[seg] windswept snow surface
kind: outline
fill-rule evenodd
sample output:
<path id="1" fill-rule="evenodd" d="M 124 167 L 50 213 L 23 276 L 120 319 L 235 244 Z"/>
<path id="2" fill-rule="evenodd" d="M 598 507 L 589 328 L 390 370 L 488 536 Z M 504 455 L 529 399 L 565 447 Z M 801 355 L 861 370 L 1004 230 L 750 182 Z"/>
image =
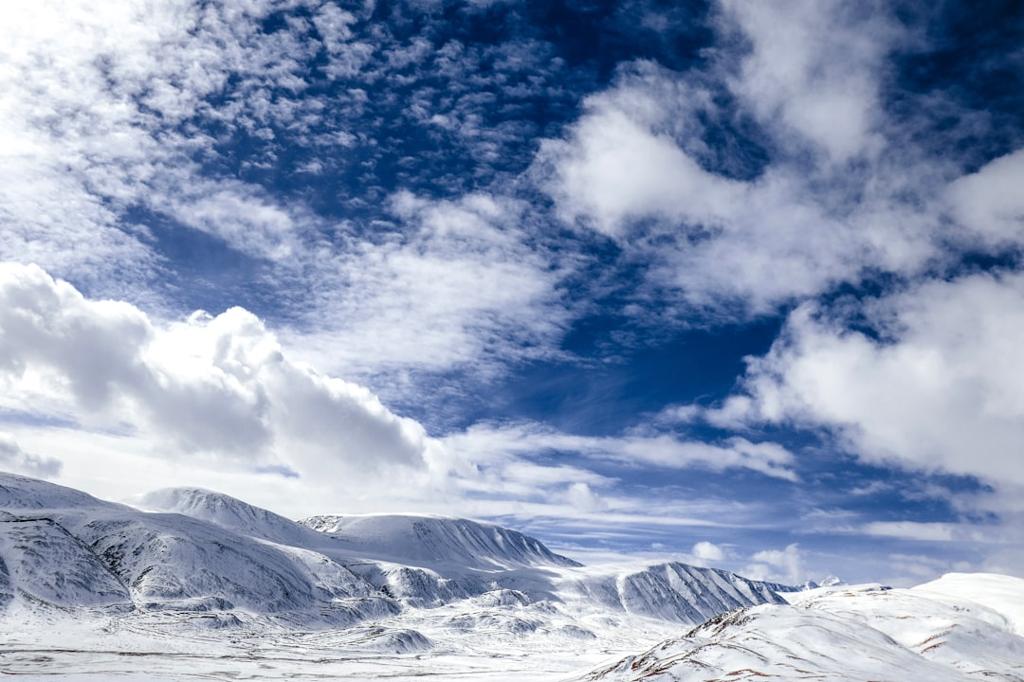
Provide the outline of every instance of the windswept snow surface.
<path id="1" fill-rule="evenodd" d="M 859 682 L 867 680 L 925 680 L 932 682 L 987 680 L 1024 681 L 1024 641 L 998 612 L 973 602 L 930 598 L 924 590 L 897 590 L 869 584 L 865 586 L 814 589 L 795 595 L 791 606 L 761 605 L 720 615 L 679 637 L 669 639 L 641 653 L 632 655 L 588 673 L 582 679 L 615 681 L 780 680 L 821 680 Z M 1005 596 L 1019 604 L 1024 600 L 1023 590 Z M 983 586 L 992 576 L 980 575 L 977 582 Z"/>
<path id="2" fill-rule="evenodd" d="M 971 601 L 995 611 L 1005 618 L 1009 626 L 1019 635 L 1024 636 L 1024 602 L 1019 598 L 1024 591 L 1024 579 L 996 574 L 976 574 L 950 573 L 939 579 L 916 587 L 915 591 L 934 598 L 945 598 L 955 602 Z"/>
<path id="3" fill-rule="evenodd" d="M 837 587 L 785 592 L 787 587 L 750 580 L 725 571 L 673 562 L 629 567 L 583 566 L 519 532 L 470 520 L 410 515 L 320 516 L 298 523 L 223 494 L 195 488 L 161 490 L 139 498 L 139 508 L 102 501 L 78 491 L 20 476 L 0 474 L 0 672 L 28 679 L 420 679 L 520 680 L 633 679 L 1024 680 L 1024 640 L 1018 634 L 1024 581 L 1003 576 L 953 575 L 912 590 L 885 590 L 878 586 Z"/>

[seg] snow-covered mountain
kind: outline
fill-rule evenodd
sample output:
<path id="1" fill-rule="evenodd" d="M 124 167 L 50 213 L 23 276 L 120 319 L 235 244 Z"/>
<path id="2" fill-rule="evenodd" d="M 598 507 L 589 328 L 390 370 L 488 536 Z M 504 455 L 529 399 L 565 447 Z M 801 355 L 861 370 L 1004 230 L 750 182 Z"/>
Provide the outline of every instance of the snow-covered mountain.
<path id="1" fill-rule="evenodd" d="M 224 669 L 243 677 L 422 677 L 424 664 L 438 677 L 509 679 L 673 680 L 707 679 L 950 680 L 1024 680 L 1024 581 L 1000 575 L 951 575 L 910 590 L 838 585 L 804 590 L 747 579 L 726 571 L 671 562 L 622 568 L 582 565 L 517 531 L 471 520 L 410 515 L 320 516 L 297 522 L 223 494 L 196 488 L 165 489 L 139 498 L 139 508 L 102 501 L 79 491 L 21 476 L 0 473 L 0 650 L 5 673 L 34 674 L 68 668 L 103 676 L 137 670 L 119 653 L 158 652 L 146 679 L 176 679 L 193 674 L 217 677 Z"/>
<path id="2" fill-rule="evenodd" d="M 0 475 L 0 508 L 5 513 L 0 523 L 0 553 L 13 593 L 36 603 L 67 606 L 117 605 L 126 609 L 226 610 L 240 608 L 269 614 L 319 611 L 340 598 L 377 599 L 377 589 L 325 557 L 298 557 L 295 553 L 203 520 L 177 514 L 143 512 L 127 506 L 105 502 L 71 489 L 20 476 Z"/>
<path id="3" fill-rule="evenodd" d="M 647 567 L 639 571 L 625 571 L 587 577 L 579 581 L 578 588 L 581 593 L 600 605 L 633 614 L 697 625 L 718 614 L 754 604 L 785 604 L 785 600 L 769 587 L 768 583 L 753 581 L 723 570 L 693 566 L 677 562 L 670 562 Z"/>
<path id="4" fill-rule="evenodd" d="M 23 518 L 5 513 L 0 519 L 0 592 L 7 602 L 18 593 L 25 598 L 59 606 L 93 606 L 128 605 L 131 601 L 130 591 L 120 578 L 90 548 L 51 518 Z"/>
<path id="5" fill-rule="evenodd" d="M 824 680 L 859 682 L 866 680 L 922 680 L 935 681 L 998 680 L 1018 682 L 1024 678 L 1024 642 L 1006 614 L 1024 604 L 1024 580 L 980 574 L 943 578 L 937 587 L 952 587 L 951 591 L 922 588 L 895 590 L 875 585 L 816 589 L 794 595 L 792 606 L 762 605 L 718 615 L 680 637 L 669 639 L 645 651 L 599 668 L 584 677 L 589 680 L 644 681 L 691 681 L 715 679 Z M 1003 595 L 1002 611 L 952 594 Z"/>
<path id="6" fill-rule="evenodd" d="M 287 518 L 222 493 L 199 488 L 162 488 L 139 497 L 139 507 L 148 510 L 176 513 L 203 520 L 243 535 L 279 543 L 301 545 L 309 541 L 310 533 L 307 528 Z"/>
<path id="7" fill-rule="evenodd" d="M 301 523 L 310 528 L 337 538 L 354 551 L 385 560 L 414 565 L 431 565 L 442 564 L 493 569 L 520 566 L 581 566 L 578 562 L 552 552 L 539 541 L 514 530 L 464 519 L 413 515 L 321 515 L 305 519 Z"/>
<path id="8" fill-rule="evenodd" d="M 589 607 L 677 622 L 698 623 L 710 615 L 741 606 L 782 601 L 769 587 L 725 572 L 670 563 L 625 575 L 588 570 L 571 559 L 552 552 L 539 540 L 506 528 L 463 519 L 406 515 L 318 516 L 299 523 L 226 495 L 197 488 L 164 489 L 141 497 L 139 505 L 154 512 L 102 501 L 74 490 L 21 476 L 1 475 L 0 506 L 4 514 L 0 544 L 7 591 L 43 603 L 66 606 L 119 606 L 123 609 L 224 611 L 238 608 L 297 621 L 350 622 L 407 608 L 435 606 L 488 594 L 518 594 L 526 602 L 583 602 Z"/>

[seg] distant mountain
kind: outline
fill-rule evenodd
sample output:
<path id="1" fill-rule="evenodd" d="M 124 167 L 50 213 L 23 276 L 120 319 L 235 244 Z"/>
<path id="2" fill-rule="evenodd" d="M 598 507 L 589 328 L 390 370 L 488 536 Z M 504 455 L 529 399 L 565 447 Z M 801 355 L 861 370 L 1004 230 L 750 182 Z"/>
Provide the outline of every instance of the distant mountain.
<path id="1" fill-rule="evenodd" d="M 316 516 L 299 523 L 235 498 L 200 488 L 170 488 L 140 497 L 140 505 L 154 512 L 102 501 L 75 490 L 20 476 L 0 474 L 0 604 L 22 597 L 40 604 L 135 610 L 226 611 L 241 609 L 294 623 L 351 623 L 408 609 L 432 607 L 488 595 L 497 608 L 542 602 L 578 604 L 581 609 L 693 624 L 720 612 L 744 606 L 783 601 L 768 585 L 717 570 L 671 562 L 624 574 L 588 568 L 547 548 L 541 541 L 511 529 L 464 519 L 409 515 Z"/>
<path id="2" fill-rule="evenodd" d="M 323 515 L 307 518 L 300 523 L 312 529 L 338 538 L 355 551 L 371 556 L 401 563 L 422 564 L 441 564 L 483 568 L 510 568 L 518 566 L 582 566 L 578 562 L 552 552 L 540 541 L 516 531 L 466 519 L 411 515 Z"/>
<path id="3" fill-rule="evenodd" d="M 809 580 L 799 585 L 790 585 L 772 582 L 763 583 L 776 592 L 782 594 L 798 592 L 825 587 L 832 587 L 844 584 L 842 580 L 835 576 L 828 576 L 819 582 L 811 580 Z"/>
<path id="4" fill-rule="evenodd" d="M 787 603 L 766 583 L 753 581 L 720 569 L 698 567 L 676 562 L 648 566 L 640 571 L 614 573 L 586 577 L 577 583 L 579 591 L 595 602 L 613 610 L 690 624 L 698 624 L 715 615 L 738 608 L 765 603 L 783 604 Z"/>

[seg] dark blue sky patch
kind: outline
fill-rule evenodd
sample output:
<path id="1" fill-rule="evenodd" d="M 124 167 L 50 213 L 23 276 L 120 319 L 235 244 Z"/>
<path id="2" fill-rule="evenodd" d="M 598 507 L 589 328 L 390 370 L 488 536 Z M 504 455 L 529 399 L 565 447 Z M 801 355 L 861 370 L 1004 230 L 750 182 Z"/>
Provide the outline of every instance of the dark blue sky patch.
<path id="1" fill-rule="evenodd" d="M 561 362 L 539 363 L 525 367 L 502 385 L 498 393 L 505 400 L 487 407 L 495 412 L 484 411 L 476 416 L 490 418 L 503 414 L 522 419 L 539 419 L 552 422 L 558 428 L 595 435 L 608 435 L 636 425 L 643 417 L 674 403 L 701 402 L 707 404 L 724 398 L 743 369 L 743 357 L 765 353 L 777 334 L 780 322 L 776 319 L 755 322 L 740 328 L 730 326 L 682 331 L 655 344 L 644 343 L 632 348 L 616 342 L 617 333 L 629 333 L 631 324 L 612 317 L 596 316 L 581 321 L 567 336 L 565 349 L 589 360 L 573 364 Z M 606 356 L 607 348 L 615 348 L 615 355 Z"/>
<path id="2" fill-rule="evenodd" d="M 929 146 L 942 157 L 950 157 L 968 172 L 975 170 L 989 160 L 1020 147 L 1024 125 L 1024 47 L 1020 38 L 1024 33 L 1024 6 L 1011 0 L 985 3 L 904 3 L 897 12 L 911 31 L 910 46 L 895 55 L 895 79 L 886 94 L 889 110 L 915 129 L 914 140 Z"/>

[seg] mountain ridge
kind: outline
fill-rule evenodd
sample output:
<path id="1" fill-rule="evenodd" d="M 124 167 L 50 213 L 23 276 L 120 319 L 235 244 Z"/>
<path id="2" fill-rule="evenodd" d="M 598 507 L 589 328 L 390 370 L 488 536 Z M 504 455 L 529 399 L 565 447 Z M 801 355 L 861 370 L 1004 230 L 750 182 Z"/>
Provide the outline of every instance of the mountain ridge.
<path id="1" fill-rule="evenodd" d="M 351 618 L 351 608 L 365 609 L 366 616 L 464 601 L 498 590 L 521 595 L 526 604 L 578 602 L 589 608 L 673 622 L 694 623 L 727 608 L 783 601 L 767 585 L 722 571 L 677 563 L 658 565 L 627 575 L 589 567 L 551 551 L 540 540 L 501 526 L 460 518 L 420 515 L 321 515 L 297 522 L 225 494 L 196 487 L 161 489 L 137 498 L 146 511 L 98 499 L 68 488 L 30 478 L 0 474 L 0 509 L 10 518 L 38 524 L 45 515 L 67 533 L 66 547 L 55 539 L 32 547 L 37 573 L 44 565 L 79 566 L 86 576 L 104 569 L 125 587 L 127 595 L 106 584 L 96 596 L 68 591 L 57 594 L 42 584 L 22 592 L 44 602 L 66 605 L 91 605 L 116 592 L 122 608 L 231 611 L 238 608 L 299 622 Z M 28 543 L 0 542 L 0 560 L 16 570 L 6 582 L 15 585 Z M 75 554 L 74 546 L 88 549 L 88 556 Z M 78 584 L 71 575 L 63 577 L 64 585 Z"/>

